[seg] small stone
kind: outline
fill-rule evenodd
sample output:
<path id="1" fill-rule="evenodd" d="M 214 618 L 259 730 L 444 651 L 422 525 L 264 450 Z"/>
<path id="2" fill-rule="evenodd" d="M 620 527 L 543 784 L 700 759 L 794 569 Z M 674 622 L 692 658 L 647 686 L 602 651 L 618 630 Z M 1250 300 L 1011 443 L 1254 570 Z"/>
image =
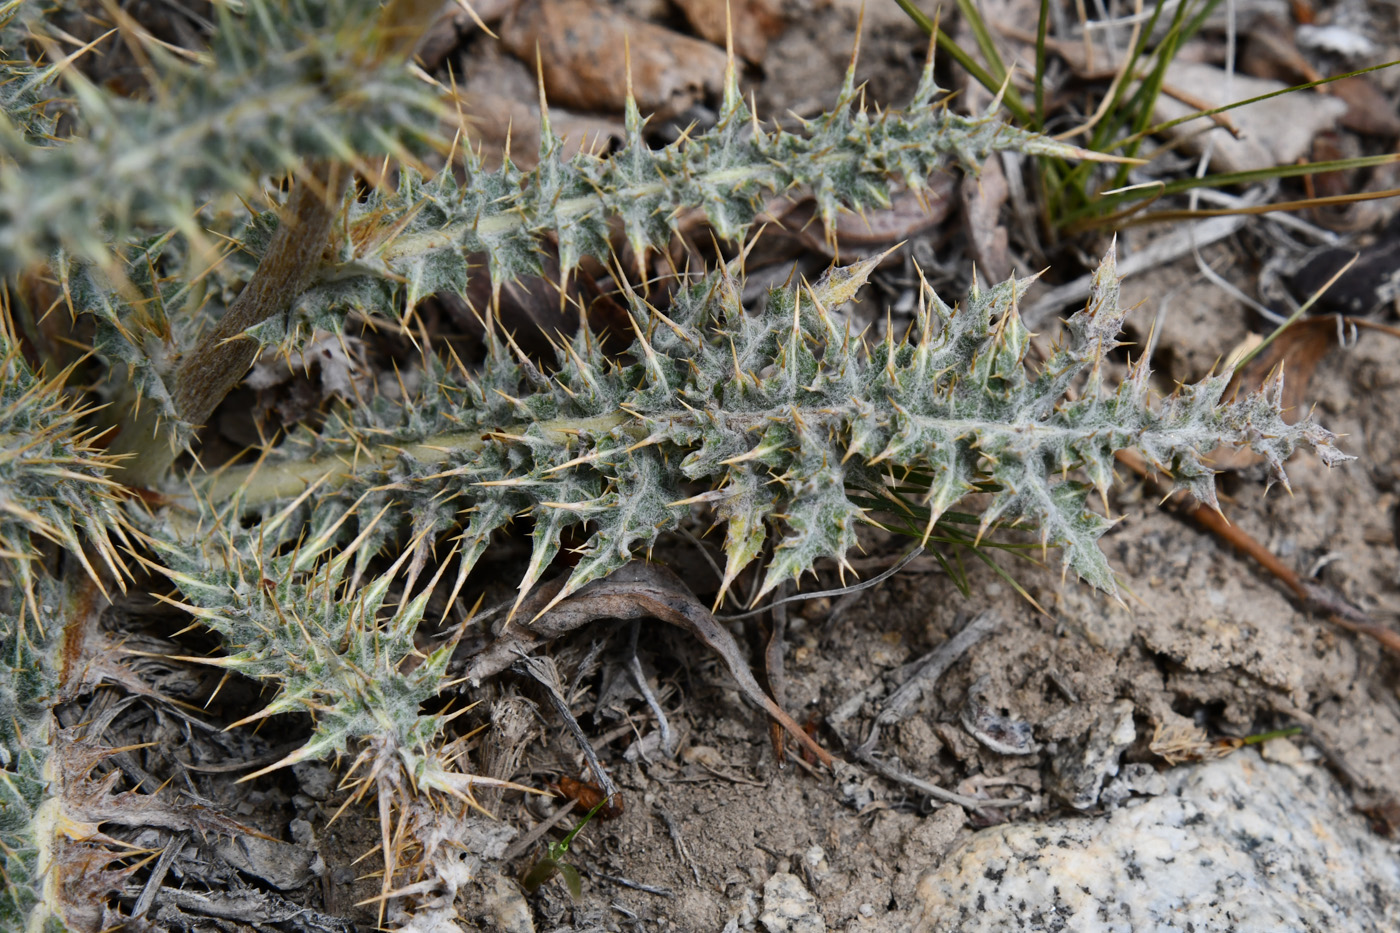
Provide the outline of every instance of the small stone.
<path id="1" fill-rule="evenodd" d="M 812 845 L 803 855 L 803 860 L 812 880 L 819 882 L 830 876 L 831 870 L 824 851 L 819 845 Z"/>
<path id="2" fill-rule="evenodd" d="M 335 772 L 324 762 L 301 762 L 293 765 L 292 769 L 302 793 L 316 800 L 325 800 L 330 797 L 337 785 L 338 779 Z"/>
<path id="3" fill-rule="evenodd" d="M 734 930 L 753 930 L 758 914 L 758 903 L 755 891 L 750 888 L 745 888 L 732 899 L 736 902 L 729 907 L 729 920 L 724 929 L 728 930 L 732 924 Z"/>
<path id="4" fill-rule="evenodd" d="M 490 877 L 483 879 L 483 886 L 487 891 L 484 902 L 496 929 L 504 933 L 534 933 L 535 929 L 529 905 L 519 887 L 514 881 L 497 872 Z"/>
<path id="5" fill-rule="evenodd" d="M 1099 802 L 1105 809 L 1115 809 L 1134 795 L 1143 796 L 1158 796 L 1167 791 L 1166 779 L 1151 765 L 1144 763 L 1131 763 L 1123 766 L 1119 775 L 1104 788 L 1099 797 Z"/>
<path id="6" fill-rule="evenodd" d="M 769 933 L 824 933 L 826 928 L 824 918 L 818 909 L 815 898 L 795 875 L 788 873 L 776 873 L 764 884 L 763 909 L 759 921 Z"/>
<path id="7" fill-rule="evenodd" d="M 1048 787 L 1053 794 L 1075 809 L 1085 810 L 1094 807 L 1099 801 L 1100 792 L 1106 779 L 1117 775 L 1122 754 L 1134 741 L 1136 734 L 1133 722 L 1134 703 L 1130 700 L 1120 700 L 1100 712 L 1089 732 L 1077 741 L 1062 743 L 1051 762 L 1051 773 Z"/>
<path id="8" fill-rule="evenodd" d="M 292 819 L 288 827 L 294 843 L 304 848 L 309 848 L 315 845 L 315 834 L 311 823 L 303 819 Z"/>
<path id="9" fill-rule="evenodd" d="M 1304 759 L 1301 750 L 1286 737 L 1278 737 L 1264 742 L 1259 749 L 1261 755 L 1265 760 L 1290 766 L 1303 764 Z"/>
<path id="10" fill-rule="evenodd" d="M 862 811 L 875 801 L 872 790 L 865 783 L 849 783 L 841 786 L 840 790 L 843 803 L 857 811 Z"/>

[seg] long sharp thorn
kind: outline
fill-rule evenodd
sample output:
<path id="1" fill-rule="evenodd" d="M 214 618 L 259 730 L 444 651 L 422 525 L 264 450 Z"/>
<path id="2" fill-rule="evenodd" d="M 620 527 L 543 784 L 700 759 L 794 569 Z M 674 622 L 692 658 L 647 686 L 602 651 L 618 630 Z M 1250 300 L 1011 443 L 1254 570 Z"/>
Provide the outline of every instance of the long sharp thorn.
<path id="1" fill-rule="evenodd" d="M 865 9 L 862 3 L 857 21 L 852 50 L 848 66 L 838 98 L 837 109 L 844 111 L 855 99 L 855 78 L 863 27 L 863 22 Z"/>

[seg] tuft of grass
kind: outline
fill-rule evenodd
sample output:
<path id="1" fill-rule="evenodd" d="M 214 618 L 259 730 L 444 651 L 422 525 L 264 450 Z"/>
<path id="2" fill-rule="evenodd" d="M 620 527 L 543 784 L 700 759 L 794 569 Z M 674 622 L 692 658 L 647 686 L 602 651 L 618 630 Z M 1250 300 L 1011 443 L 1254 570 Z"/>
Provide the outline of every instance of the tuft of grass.
<path id="1" fill-rule="evenodd" d="M 1094 161 L 1069 161 L 1051 156 L 1038 157 L 1046 228 L 1066 238 L 1092 230 L 1121 229 L 1124 225 L 1169 222 L 1233 212 L 1147 208 L 1160 199 L 1202 188 L 1218 189 L 1320 173 L 1363 168 L 1392 163 L 1400 157 L 1394 153 L 1302 164 L 1278 165 L 1246 172 L 1209 173 L 1196 177 L 1129 185 L 1129 170 L 1142 163 L 1143 146 L 1152 137 L 1177 126 L 1223 114 L 1280 95 L 1304 92 L 1339 80 L 1393 67 L 1400 62 L 1389 62 L 1309 82 L 1156 123 L 1151 119 L 1172 61 L 1218 6 L 1220 0 L 1155 0 L 1144 18 L 1134 23 L 1125 55 L 1089 120 L 1056 139 L 1079 138 L 1085 151 L 1119 156 L 1123 162 L 1108 175 Z M 1046 132 L 1045 89 L 1050 0 L 1040 0 L 1033 71 L 1030 78 L 1036 91 L 1033 106 L 1025 105 L 998 50 L 990 29 L 973 0 L 956 0 L 956 7 L 975 39 L 980 59 L 960 47 L 911 0 L 894 0 L 909 17 L 982 86 L 998 96 L 1016 124 L 1034 132 Z M 1298 210 L 1323 203 L 1312 198 L 1275 206 L 1272 210 Z M 1396 196 L 1397 191 L 1354 195 L 1353 199 Z M 1147 153 L 1149 164 L 1161 150 Z"/>

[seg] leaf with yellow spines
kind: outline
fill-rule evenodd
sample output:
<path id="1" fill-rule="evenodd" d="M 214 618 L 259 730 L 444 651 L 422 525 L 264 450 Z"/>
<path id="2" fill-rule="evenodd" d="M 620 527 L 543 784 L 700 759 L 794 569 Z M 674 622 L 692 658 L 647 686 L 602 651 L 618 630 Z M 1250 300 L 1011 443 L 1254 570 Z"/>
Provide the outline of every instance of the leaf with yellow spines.
<path id="1" fill-rule="evenodd" d="M 582 587 L 613 572 L 633 560 L 643 543 L 648 550 L 658 531 L 658 526 L 676 527 L 689 510 L 674 504 L 679 490 L 673 478 L 657 459 L 649 455 L 630 456 L 628 451 L 618 450 L 614 463 L 605 470 L 612 489 L 602 497 L 609 512 L 593 521 L 597 529 L 579 551 L 580 557 L 561 591 L 541 610 L 540 615 Z"/>
<path id="2" fill-rule="evenodd" d="M 0 927 L 15 930 L 68 928 L 62 915 L 64 901 L 54 897 L 49 884 L 53 878 L 52 866 L 40 854 L 52 851 L 65 829 L 55 823 L 55 814 L 62 813 L 57 759 L 53 753 L 53 736 L 58 727 L 52 709 L 59 690 L 60 655 L 66 620 L 73 617 L 72 596 L 39 569 L 25 590 L 17 586 L 0 586 L 0 694 L 0 879 Z"/>
<path id="3" fill-rule="evenodd" d="M 922 504 L 929 513 L 925 526 L 922 544 L 927 547 L 929 538 L 939 520 L 947 510 L 975 489 L 972 481 L 976 476 L 966 457 L 951 440 L 944 443 L 932 445 L 928 453 L 928 471 L 932 476 L 928 493 Z"/>
<path id="4" fill-rule="evenodd" d="M 92 412 L 69 399 L 65 387 L 73 368 L 48 379 L 32 371 L 15 339 L 6 293 L 0 292 L 0 589 L 14 587 L 24 594 L 20 623 L 27 617 L 36 618 L 39 611 L 35 588 L 42 573 L 36 536 L 64 548 L 103 593 L 111 582 L 123 587 L 127 572 L 116 550 L 119 545 L 132 546 L 126 530 L 128 519 L 118 494 L 120 488 L 108 475 L 116 463 L 97 446 L 83 422 Z M 107 573 L 101 573 L 87 556 L 89 548 Z"/>
<path id="5" fill-rule="evenodd" d="M 767 536 L 767 516 L 771 514 L 777 497 L 775 493 L 765 490 L 765 484 L 754 467 L 745 464 L 732 467 L 727 471 L 723 486 L 717 491 L 723 496 L 715 504 L 716 522 L 726 522 L 726 534 L 724 546 L 726 565 L 715 605 L 719 605 L 738 574 L 762 552 Z"/>
<path id="6" fill-rule="evenodd" d="M 623 149 L 604 158 L 584 151 L 566 159 L 549 132 L 542 135 L 542 159 L 534 171 L 523 173 L 507 158 L 498 172 L 484 172 L 473 156 L 464 185 L 445 172 L 426 182 L 379 188 L 347 206 L 349 255 L 342 254 L 298 302 L 291 331 L 270 321 L 258 326 L 257 337 L 267 343 L 310 334 L 309 322 L 333 330 L 347 310 L 381 314 L 396 306 L 398 292 L 408 289 L 414 298 L 435 288 L 463 293 L 466 278 L 465 255 L 485 252 L 494 296 L 503 282 L 539 271 L 540 240 L 551 237 L 557 244 L 564 277 L 586 256 L 608 256 L 608 217 L 617 216 L 635 261 L 668 244 L 681 211 L 700 208 L 719 237 L 739 238 L 750 228 L 766 194 L 805 187 L 815 195 L 822 217 L 831 224 L 842 210 L 862 212 L 888 204 L 891 183 L 918 185 L 951 159 L 972 173 L 992 151 L 1011 150 L 1071 155 L 1065 145 L 1028 134 L 987 117 L 965 118 L 931 105 L 870 116 L 856 107 L 854 77 L 833 112 L 805 122 L 803 134 L 759 125 L 739 94 L 731 68 L 716 128 L 655 151 L 646 146 L 634 100 L 627 108 Z M 374 231 L 386 226 L 397 231 L 388 243 Z"/>
<path id="7" fill-rule="evenodd" d="M 151 43 L 142 49 L 154 78 L 151 99 L 121 98 L 88 82 L 73 68 L 64 69 L 64 79 L 77 103 L 76 133 L 57 145 L 37 147 L 0 132 L 0 146 L 9 164 L 0 186 L 0 215 L 7 229 L 7 249 L 0 251 L 0 271 L 9 272 L 46 259 L 59 246 L 112 271 L 108 239 L 147 223 L 184 229 L 189 237 L 199 238 L 194 209 L 213 192 L 255 193 L 267 174 L 293 170 L 308 159 L 406 153 L 405 140 L 418 147 L 441 109 L 435 95 L 399 62 L 367 63 L 364 52 L 376 29 L 377 3 L 296 4 L 265 0 L 249 0 L 241 17 L 222 7 L 209 52 L 192 62 L 170 55 Z M 42 34 L 45 25 L 36 18 L 31 24 Z"/>
<path id="8" fill-rule="evenodd" d="M 898 244 L 882 252 L 846 266 L 832 264 L 808 290 L 815 303 L 823 309 L 834 309 L 852 300 L 868 280 L 870 275 L 879 265 L 903 244 Z"/>
<path id="9" fill-rule="evenodd" d="M 258 473 L 229 471 L 197 495 L 137 519 L 178 593 L 167 597 L 220 636 L 225 653 L 210 662 L 261 680 L 277 691 L 261 714 L 302 711 L 316 722 L 306 758 L 355 747 L 364 787 L 404 799 L 431 785 L 471 800 L 471 776 L 452 772 L 455 753 L 440 746 L 447 717 L 421 714 L 444 691 L 449 645 L 415 645 L 429 600 L 460 593 L 494 533 L 518 516 L 534 522 L 534 547 L 521 596 L 548 573 L 569 526 L 588 535 L 560 598 L 650 550 L 694 506 L 708 504 L 726 526 L 724 589 L 775 540 L 762 591 L 830 559 L 845 570 L 864 502 L 925 487 L 928 527 L 973 489 L 984 526 L 1022 524 L 1061 550 L 1064 566 L 1105 589 L 1114 585 L 1097 540 L 1110 521 L 1085 504 L 1110 486 L 1114 452 L 1130 448 L 1212 504 L 1216 493 L 1205 452 L 1219 443 L 1252 445 L 1276 474 L 1296 447 L 1311 444 L 1330 464 L 1343 456 L 1315 423 L 1286 424 L 1276 381 L 1254 396 L 1222 402 L 1223 375 L 1156 401 L 1141 362 L 1118 384 L 1103 357 L 1117 342 L 1123 313 L 1111 254 L 1104 259 L 1089 308 L 1072 318 L 1045 366 L 1026 371 L 1027 332 L 1014 311 L 1027 280 L 976 289 L 954 310 L 921 282 L 916 327 L 866 349 L 840 319 L 879 259 L 830 270 L 814 284 L 792 279 L 745 309 L 743 254 L 711 273 L 682 273 L 664 311 L 627 295 L 635 339 L 621 362 L 610 362 L 585 326 L 546 365 L 525 357 L 487 313 L 480 372 L 448 374 L 433 358 L 391 392 L 332 409 L 266 447 Z M 275 231 L 276 211 L 225 209 L 211 194 L 251 192 L 306 159 L 379 160 L 431 131 L 434 93 L 383 61 L 402 52 L 403 36 L 376 33 L 381 4 L 369 0 L 221 4 L 209 56 L 183 64 L 155 54 L 151 99 L 123 100 L 79 81 L 74 139 L 39 149 L 28 127 L 0 128 L 0 224 L 0 271 L 47 259 L 57 245 L 80 258 L 53 266 L 75 308 L 92 311 L 102 360 L 130 370 L 141 405 L 168 405 L 161 354 L 176 360 L 252 275 Z M 824 219 L 881 208 L 895 185 L 914 187 L 955 164 L 969 173 L 996 151 L 1074 155 L 1080 151 L 1009 127 L 991 116 L 961 117 L 942 107 L 930 60 L 909 111 L 866 110 L 851 65 L 835 107 L 794 132 L 761 123 L 740 95 L 731 55 L 716 126 L 654 151 L 631 99 L 621 152 L 564 156 L 543 99 L 539 165 L 486 171 L 472 151 L 460 182 L 450 168 L 425 179 L 408 164 L 392 180 L 346 196 L 321 268 L 289 310 L 250 334 L 285 357 L 317 327 L 339 333 L 349 313 L 396 318 L 414 337 L 413 304 L 434 291 L 466 292 L 484 274 L 495 298 L 504 282 L 539 270 L 546 244 L 556 244 L 564 282 L 584 257 L 610 255 L 611 227 L 621 228 L 639 263 L 668 243 L 684 213 L 700 210 L 720 238 L 743 238 L 770 193 L 810 190 Z M 25 594 L 1 585 L 0 637 L 10 659 L 18 604 L 36 621 L 47 610 L 32 531 L 48 535 L 100 574 L 122 540 L 104 458 L 76 427 L 89 417 L 57 403 L 57 386 L 6 370 L 0 409 L 0 556 Z M 431 549 L 446 542 L 455 550 L 421 580 Z M 198 248 L 196 234 L 207 227 L 228 253 Z M 46 443 L 62 448 L 62 462 L 38 460 Z M 194 146 L 160 150 L 183 132 Z M 487 255 L 486 270 L 467 267 L 470 255 Z M 26 213 L 39 198 L 58 209 Z M 230 132 L 227 113 L 249 118 Z M 430 8 L 411 0 L 413 21 Z"/>
<path id="10" fill-rule="evenodd" d="M 516 600 L 511 612 L 512 616 L 560 551 L 562 530 L 580 523 L 583 519 L 571 506 L 576 503 L 592 503 L 597 501 L 603 490 L 601 477 L 587 475 L 580 471 L 569 471 L 545 485 L 545 494 L 535 504 L 532 511 L 535 523 L 531 538 L 531 558 L 520 583 Z M 551 506 L 543 505 L 548 500 L 561 504 Z"/>
<path id="11" fill-rule="evenodd" d="M 995 380 L 1001 385 L 1018 385 L 1025 382 L 1024 358 L 1029 347 L 1030 335 L 1021 320 L 1013 297 L 1010 309 L 1000 317 L 988 345 L 978 357 L 969 373 L 969 377 L 990 386 L 991 381 Z"/>
<path id="12" fill-rule="evenodd" d="M 786 579 L 795 580 L 813 568 L 817 558 L 836 557 L 843 569 L 848 569 L 846 555 L 856 542 L 856 529 L 864 520 L 862 510 L 847 499 L 844 470 L 835 451 L 809 430 L 797 429 L 796 433 L 797 449 L 787 475 L 782 520 L 789 530 L 775 548 L 762 584 L 755 598 L 760 598 Z"/>
<path id="13" fill-rule="evenodd" d="M 38 146 L 51 145 L 56 132 L 58 119 L 54 108 L 47 106 L 54 93 L 49 89 L 61 73 L 80 55 L 90 51 L 90 47 L 84 47 L 41 66 L 30 58 L 27 22 L 36 11 L 37 5 L 18 0 L 8 0 L 0 6 L 0 133 L 14 136 L 16 145 L 28 144 Z"/>
<path id="14" fill-rule="evenodd" d="M 393 565 L 354 592 L 340 592 L 339 574 L 347 565 L 344 554 L 323 563 L 312 574 L 292 571 L 293 554 L 267 554 L 281 545 L 247 536 L 231 540 L 217 555 L 171 549 L 165 559 L 182 567 L 169 573 L 203 623 L 218 631 L 232 648 L 228 656 L 204 661 L 282 684 L 278 696 L 248 721 L 300 710 L 310 713 L 318 725 L 311 741 L 275 767 L 345 749 L 348 741 L 371 741 L 389 749 L 415 749 L 436 734 L 442 718 L 420 716 L 420 705 L 438 693 L 450 650 L 438 650 L 407 673 L 401 663 L 417 650 L 414 638 L 429 601 L 451 560 L 443 560 L 424 589 L 386 615 L 383 611 L 390 588 L 417 549 L 412 540 Z M 232 571 L 215 569 L 234 561 Z"/>
<path id="15" fill-rule="evenodd" d="M 925 523 L 977 488 L 992 493 L 980 516 L 983 534 L 996 525 L 1026 525 L 1060 548 L 1067 569 L 1106 589 L 1113 581 L 1094 542 L 1110 522 L 1086 508 L 1086 493 L 1111 482 L 1114 451 L 1127 447 L 1211 503 L 1214 489 L 1203 452 L 1220 443 L 1261 445 L 1279 464 L 1298 445 L 1309 444 L 1335 463 L 1331 435 L 1309 422 L 1289 426 L 1277 410 L 1277 390 L 1222 404 L 1224 377 L 1212 377 L 1152 406 L 1141 364 L 1115 389 L 1068 397 L 1093 371 L 1121 321 L 1115 278 L 1106 272 L 1088 307 L 1071 318 L 1046 364 L 1033 374 L 1024 363 L 1029 337 L 1015 310 L 1028 278 L 974 290 L 955 311 L 924 284 L 914 329 L 900 338 L 892 332 L 869 352 L 839 329 L 813 296 L 846 301 L 870 267 L 863 263 L 851 271 L 833 271 L 813 285 L 794 280 L 770 292 L 755 314 L 743 311 L 739 270 L 733 264 L 679 285 L 665 317 L 634 295 L 627 299 L 636 334 L 628 365 L 602 365 L 596 342 L 586 333 L 557 349 L 557 373 L 534 381 L 493 325 L 487 328 L 484 370 L 458 392 L 447 375 L 431 381 L 432 395 L 328 419 L 319 433 L 299 436 L 294 455 L 269 451 L 264 471 L 286 462 L 303 472 L 321 456 L 339 458 L 346 444 L 369 447 L 392 437 L 396 457 L 365 456 L 372 469 L 329 480 L 299 507 L 320 521 L 304 539 L 364 553 L 405 533 L 435 535 L 466 520 L 454 592 L 460 589 L 491 533 L 519 514 L 535 521 L 532 557 L 521 584 L 521 599 L 540 581 L 558 552 L 564 528 L 585 523 L 590 533 L 565 594 L 643 554 L 695 504 L 710 503 L 726 528 L 724 586 L 757 557 L 770 534 L 779 541 L 762 583 L 767 590 L 827 559 L 843 560 L 864 517 L 846 490 L 878 494 L 886 473 L 925 482 Z M 682 492 L 684 480 L 708 485 L 709 492 Z M 266 635 L 250 630 L 234 644 L 253 644 Z M 468 517 L 421 513 L 444 505 Z"/>

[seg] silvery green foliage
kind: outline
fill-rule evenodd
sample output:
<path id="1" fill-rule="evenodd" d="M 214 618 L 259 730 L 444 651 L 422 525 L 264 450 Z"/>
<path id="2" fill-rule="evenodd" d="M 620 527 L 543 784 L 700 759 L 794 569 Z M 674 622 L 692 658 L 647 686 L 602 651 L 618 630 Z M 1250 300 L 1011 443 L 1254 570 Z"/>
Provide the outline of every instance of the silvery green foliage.
<path id="1" fill-rule="evenodd" d="M 1106 384 L 1103 365 L 1123 323 L 1112 251 L 1099 268 L 1092 298 L 1068 323 L 1053 356 L 1034 372 L 1026 364 L 1029 336 L 1015 308 L 1030 280 L 1013 280 L 971 294 L 958 309 L 925 288 L 912 333 L 868 348 L 836 324 L 828 310 L 855 295 L 876 260 L 832 270 L 815 285 L 774 289 L 757 315 L 744 311 L 734 270 L 723 268 L 682 288 L 665 314 L 630 296 L 636 339 L 626 363 L 609 362 L 586 329 L 559 350 L 556 371 L 548 378 L 493 338 L 483 371 L 455 382 L 433 383 L 411 404 L 364 407 L 273 450 L 255 475 L 242 477 L 237 507 L 279 508 L 293 498 L 318 528 L 357 512 L 340 533 L 391 540 L 394 515 L 421 541 L 461 523 L 459 574 L 465 576 L 495 531 L 523 514 L 533 518 L 533 554 L 521 586 L 522 597 L 550 566 L 569 527 L 590 532 L 560 598 L 638 557 L 697 502 L 708 502 L 727 527 L 725 586 L 774 539 L 760 593 L 808 570 L 822 557 L 844 561 L 864 515 L 852 493 L 881 494 L 890 479 L 923 484 L 932 521 L 971 491 L 985 491 L 981 526 L 1015 523 L 1035 530 L 1046 544 L 1061 548 L 1065 567 L 1107 592 L 1116 587 L 1097 540 L 1111 522 L 1086 504 L 1112 484 L 1114 452 L 1131 449 L 1181 487 L 1214 504 L 1213 477 L 1202 457 L 1216 446 L 1247 446 L 1263 456 L 1282 480 L 1282 463 L 1300 445 L 1313 446 L 1328 464 L 1344 460 L 1329 432 L 1306 419 L 1290 426 L 1282 417 L 1280 376 L 1261 393 L 1225 402 L 1226 375 L 1213 375 L 1154 404 L 1142 360 L 1116 385 Z"/>
<path id="2" fill-rule="evenodd" d="M 317 725 L 311 741 L 269 769 L 342 753 L 351 745 L 368 747 L 376 757 L 391 759 L 416 782 L 442 790 L 452 784 L 437 734 L 450 716 L 421 714 L 421 706 L 442 691 L 444 672 L 456 642 L 448 642 L 424 657 L 413 641 L 431 595 L 431 586 L 415 598 L 393 606 L 390 600 L 409 549 L 387 570 L 364 583 L 348 574 L 355 545 L 330 559 L 326 552 L 336 537 L 338 522 L 321 522 L 299 543 L 286 540 L 303 526 L 290 521 L 295 508 L 266 520 L 254 532 L 229 534 L 217 530 L 194 549 L 155 541 L 161 565 L 156 568 L 174 582 L 185 599 L 179 605 L 222 638 L 225 653 L 200 661 L 279 685 L 278 695 L 252 719 L 294 712 L 310 713 Z"/>
<path id="3" fill-rule="evenodd" d="M 51 706 L 55 694 L 64 617 L 60 612 L 63 590 L 46 572 L 40 540 L 52 540 L 94 579 L 119 574 L 116 543 L 126 543 L 124 512 L 106 475 L 112 464 L 91 443 L 82 422 L 88 414 L 65 397 L 63 375 L 47 380 L 33 373 L 9 332 L 8 308 L 0 306 L 0 882 L 0 930 L 63 930 L 53 852 L 63 821 L 54 790 L 54 774 L 45 770 L 53 747 Z"/>
<path id="4" fill-rule="evenodd" d="M 75 314 L 80 310 L 93 318 L 92 348 L 107 370 L 98 390 L 104 399 L 125 408 L 154 408 L 160 421 L 176 430 L 176 441 L 183 447 L 193 436 L 192 428 L 178 418 L 168 384 L 180 354 L 187 351 L 198 332 L 211 326 L 204 301 L 195 306 L 192 291 L 202 294 L 204 285 L 192 287 L 176 276 L 160 272 L 161 268 L 185 269 L 185 258 L 179 255 L 179 240 L 169 233 L 111 252 L 110 261 L 119 263 L 120 286 L 98 265 L 74 261 L 61 253 L 54 262 L 66 301 Z"/>
<path id="5" fill-rule="evenodd" d="M 611 256 L 609 222 L 616 217 L 635 256 L 667 246 L 684 211 L 702 210 L 715 234 L 732 241 L 749 229 L 769 195 L 804 188 L 815 197 L 821 219 L 830 225 L 842 210 L 876 210 L 889 206 L 891 186 L 899 182 L 922 191 L 930 174 L 956 165 L 973 173 L 991 153 L 1008 150 L 1073 158 L 1091 155 L 1081 150 L 1010 126 L 991 113 L 970 119 L 946 109 L 929 61 L 910 105 L 905 110 L 871 113 L 861 105 L 852 70 L 832 111 L 805 122 L 800 134 L 761 126 L 743 101 L 731 66 L 716 127 L 658 150 L 648 147 L 634 102 L 629 104 L 622 150 L 602 157 L 583 151 L 566 160 L 545 116 L 538 166 L 524 173 L 508 161 L 498 171 L 486 172 L 468 148 L 464 184 L 448 169 L 427 180 L 410 170 L 402 173 L 395 189 L 378 189 L 365 198 L 346 201 L 346 234 L 338 241 L 336 255 L 296 304 L 290 320 L 271 319 L 250 332 L 266 345 L 285 346 L 289 330 L 304 337 L 317 329 L 339 331 L 347 309 L 381 315 L 397 307 L 412 308 L 421 297 L 440 291 L 465 292 L 469 271 L 466 257 L 482 253 L 493 285 L 540 273 L 542 242 L 557 243 L 560 268 L 566 279 L 582 258 Z M 248 252 L 256 256 L 266 235 L 255 230 L 247 239 Z"/>
<path id="6" fill-rule="evenodd" d="M 8 322 L 0 311 L 0 588 L 18 588 L 31 612 L 37 612 L 34 594 L 35 581 L 43 575 L 37 541 L 45 538 L 66 549 L 96 579 L 98 570 L 89 563 L 87 553 L 95 553 L 104 569 L 116 576 L 119 563 L 113 542 L 125 542 L 123 510 L 114 494 L 117 485 L 106 476 L 112 465 L 92 443 L 82 420 L 88 413 L 65 396 L 62 376 L 49 380 L 35 375 L 6 330 Z M 91 549 L 86 552 L 81 541 L 85 540 Z"/>
<path id="7" fill-rule="evenodd" d="M 27 47 L 25 22 L 36 10 L 37 4 L 29 0 L 4 0 L 0 5 L 0 115 L 0 134 L 15 136 L 15 145 L 38 144 L 51 137 L 55 127 L 55 115 L 47 105 L 48 89 L 58 71 L 52 66 L 40 66 L 30 59 Z"/>
<path id="8" fill-rule="evenodd" d="M 50 828 L 41 814 L 49 793 L 50 779 L 45 773 L 52 719 L 49 707 L 58 682 L 53 654 L 61 635 L 61 624 L 57 616 L 56 586 L 44 577 L 34 585 L 34 610 L 25 605 L 26 596 L 15 587 L 0 586 L 0 880 L 0 930 L 49 929 L 41 924 L 50 912 L 44 905 L 44 832 Z"/>
<path id="9" fill-rule="evenodd" d="M 118 97 L 90 84 L 71 68 L 64 74 L 78 105 L 79 125 L 74 137 L 47 147 L 34 146 L 11 128 L 0 134 L 0 275 L 9 274 L 63 247 L 82 258 L 106 263 L 110 240 L 139 225 L 187 227 L 199 204 L 209 196 L 229 193 L 254 194 L 262 179 L 293 170 L 310 158 L 367 158 L 404 151 L 405 145 L 437 131 L 437 95 L 395 58 L 376 60 L 374 26 L 380 4 L 372 0 L 245 0 L 238 15 L 225 3 L 216 4 L 220 22 L 208 53 L 194 64 L 150 43 L 143 50 L 156 67 L 160 79 L 147 101 Z"/>

